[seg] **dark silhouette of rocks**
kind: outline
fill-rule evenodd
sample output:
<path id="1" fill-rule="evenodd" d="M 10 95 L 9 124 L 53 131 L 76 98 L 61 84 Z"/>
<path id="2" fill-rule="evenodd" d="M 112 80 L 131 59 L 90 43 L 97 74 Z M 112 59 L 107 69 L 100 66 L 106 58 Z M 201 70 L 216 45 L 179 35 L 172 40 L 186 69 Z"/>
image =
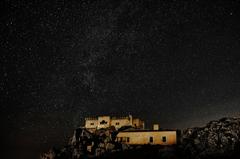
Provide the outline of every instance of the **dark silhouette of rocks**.
<path id="1" fill-rule="evenodd" d="M 183 131 L 182 136 L 182 142 L 180 146 L 185 154 L 187 154 L 192 158 L 200 158 L 211 157 L 218 156 L 216 157 L 224 156 L 228 157 L 229 156 L 237 156 L 240 151 L 239 147 L 240 139 L 240 118 L 223 118 L 221 119 L 216 121 L 212 121 L 207 124 L 206 126 L 197 128 L 190 128 Z"/>

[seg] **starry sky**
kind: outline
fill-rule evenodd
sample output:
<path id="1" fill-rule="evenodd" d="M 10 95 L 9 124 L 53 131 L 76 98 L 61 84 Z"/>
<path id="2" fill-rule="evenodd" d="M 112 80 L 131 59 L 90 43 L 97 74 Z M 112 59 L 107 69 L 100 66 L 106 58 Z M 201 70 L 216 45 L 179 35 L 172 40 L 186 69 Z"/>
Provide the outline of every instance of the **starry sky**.
<path id="1" fill-rule="evenodd" d="M 124 116 L 130 114 L 144 119 L 149 127 L 154 123 L 160 123 L 160 127 L 171 128 L 183 128 L 202 125 L 208 121 L 226 116 L 239 116 L 240 108 L 240 17 L 239 13 L 240 1 L 236 0 L 220 0 L 216 1 L 192 0 L 188 1 L 166 0 L 145 1 L 141 0 L 120 0 L 84 0 L 73 2 L 61 0 L 53 1 L 13 1 L 7 0 L 1 6 L 2 11 L 0 27 L 1 31 L 1 81 L 0 86 L 1 92 L 1 141 L 10 146 L 20 147 L 32 145 L 47 145 L 65 143 L 76 127 L 82 125 L 84 117 L 100 115 L 111 115 Z"/>

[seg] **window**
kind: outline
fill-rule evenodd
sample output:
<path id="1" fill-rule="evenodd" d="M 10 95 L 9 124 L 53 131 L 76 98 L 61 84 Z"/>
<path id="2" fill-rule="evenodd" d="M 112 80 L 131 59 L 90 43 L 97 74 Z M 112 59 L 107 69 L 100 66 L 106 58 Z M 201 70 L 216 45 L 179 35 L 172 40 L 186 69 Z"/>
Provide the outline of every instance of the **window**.
<path id="1" fill-rule="evenodd" d="M 117 122 L 116 125 L 119 125 L 119 122 Z"/>
<path id="2" fill-rule="evenodd" d="M 94 125 L 94 123 L 90 123 L 90 125 Z"/>
<path id="3" fill-rule="evenodd" d="M 128 142 L 129 144 L 130 138 L 128 137 L 117 137 L 117 141 L 120 142 L 124 143 Z"/>
<path id="4" fill-rule="evenodd" d="M 162 142 L 166 142 L 167 139 L 166 136 L 162 136 Z"/>
<path id="5" fill-rule="evenodd" d="M 153 141 L 153 137 L 150 137 L 149 140 L 150 143 L 154 142 Z"/>
<path id="6" fill-rule="evenodd" d="M 103 120 L 100 122 L 100 126 L 101 125 L 107 124 L 107 121 Z"/>

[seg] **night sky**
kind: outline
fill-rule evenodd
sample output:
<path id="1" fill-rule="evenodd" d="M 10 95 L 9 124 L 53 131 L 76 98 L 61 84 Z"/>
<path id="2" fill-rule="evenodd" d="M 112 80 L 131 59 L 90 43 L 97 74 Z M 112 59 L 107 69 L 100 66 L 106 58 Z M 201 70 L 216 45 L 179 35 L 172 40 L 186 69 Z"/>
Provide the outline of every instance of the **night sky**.
<path id="1" fill-rule="evenodd" d="M 159 0 L 153 1 L 131 0 L 99 0 L 71 2 L 62 0 L 52 2 L 48 1 L 8 1 L 1 5 L 2 10 L 0 27 L 1 51 L 1 80 L 0 84 L 1 96 L 1 140 L 6 146 L 25 147 L 36 145 L 47 146 L 67 142 L 74 129 L 82 124 L 84 117 L 102 115 L 111 115 L 124 116 L 131 114 L 145 120 L 149 128 L 152 123 L 159 123 L 162 128 L 183 128 L 202 125 L 210 120 L 228 116 L 235 116 L 240 114 L 240 57 L 240 16 L 239 12 L 240 0 L 227 0 L 209 1 L 197 0 L 193 1 Z"/>

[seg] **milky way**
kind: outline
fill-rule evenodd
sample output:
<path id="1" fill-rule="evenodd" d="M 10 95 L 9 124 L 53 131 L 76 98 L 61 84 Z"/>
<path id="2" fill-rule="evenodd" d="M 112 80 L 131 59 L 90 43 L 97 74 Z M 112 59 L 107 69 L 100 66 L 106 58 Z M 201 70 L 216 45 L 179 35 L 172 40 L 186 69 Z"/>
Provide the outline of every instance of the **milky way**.
<path id="1" fill-rule="evenodd" d="M 1 114 L 2 128 L 1 137 L 5 143 L 16 146 L 33 144 L 40 145 L 48 145 L 66 142 L 73 129 L 83 123 L 83 117 L 107 114 L 120 116 L 132 114 L 145 120 L 150 127 L 152 123 L 157 122 L 163 127 L 174 128 L 181 128 L 200 125 L 212 119 L 216 119 L 221 117 L 238 115 L 240 111 L 239 103 L 240 81 L 240 60 L 237 55 L 240 51 L 240 45 L 239 1 L 230 0 L 214 2 L 207 2 L 200 0 L 182 2 L 161 0 L 155 1 L 133 1 L 123 0 L 118 2 L 108 0 L 98 1 L 65 2 L 60 0 L 53 2 L 44 2 L 38 1 L 32 2 L 24 1 L 20 2 L 8 1 L 3 5 L 5 11 L 1 18 L 1 66 L 2 79 L 0 85 L 2 94 Z"/>

